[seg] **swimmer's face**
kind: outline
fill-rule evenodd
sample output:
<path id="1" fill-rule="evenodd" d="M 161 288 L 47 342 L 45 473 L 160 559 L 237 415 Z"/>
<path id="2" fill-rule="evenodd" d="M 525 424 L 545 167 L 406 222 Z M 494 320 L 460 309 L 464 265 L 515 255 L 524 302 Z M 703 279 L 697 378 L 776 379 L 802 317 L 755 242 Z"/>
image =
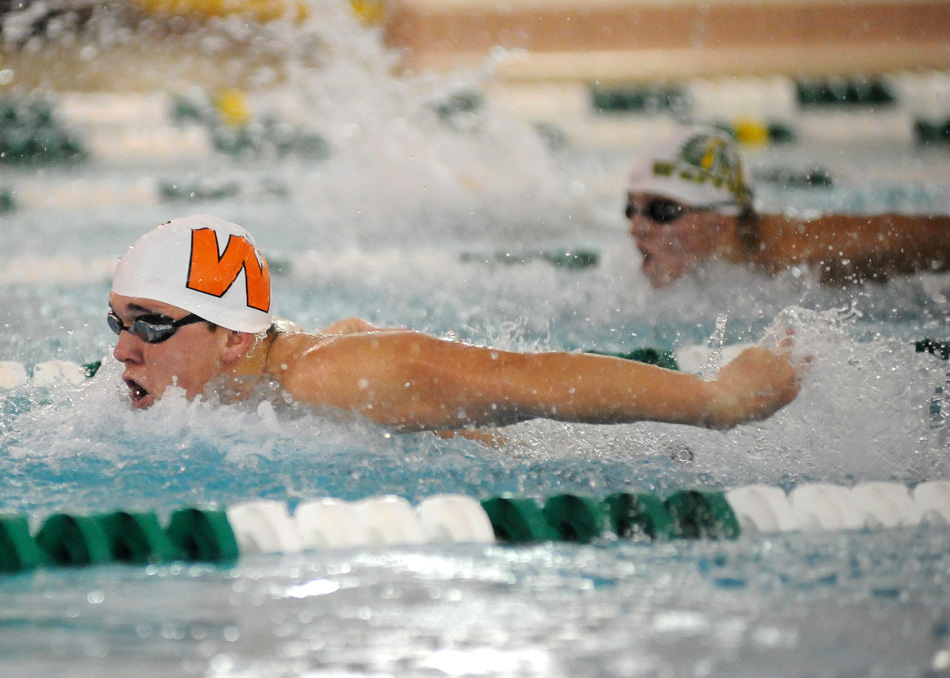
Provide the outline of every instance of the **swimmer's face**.
<path id="1" fill-rule="evenodd" d="M 627 214 L 630 221 L 630 233 L 635 239 L 642 258 L 642 271 L 653 287 L 662 288 L 698 268 L 703 261 L 714 257 L 718 250 L 719 235 L 723 216 L 713 211 L 692 209 L 671 200 L 647 194 L 629 194 L 628 199 Z"/>
<path id="2" fill-rule="evenodd" d="M 233 333 L 203 321 L 179 327 L 168 339 L 158 343 L 149 343 L 126 330 L 119 332 L 113 356 L 126 367 L 122 377 L 128 388 L 133 407 L 141 409 L 149 407 L 162 396 L 169 385 L 176 385 L 184 390 L 189 400 L 202 392 L 208 381 L 219 375 L 232 358 L 229 346 L 229 338 Z M 110 307 L 125 327 L 129 327 L 137 319 L 150 315 L 161 315 L 176 321 L 186 316 L 188 312 L 174 306 L 153 300 L 125 296 L 110 293 Z"/>

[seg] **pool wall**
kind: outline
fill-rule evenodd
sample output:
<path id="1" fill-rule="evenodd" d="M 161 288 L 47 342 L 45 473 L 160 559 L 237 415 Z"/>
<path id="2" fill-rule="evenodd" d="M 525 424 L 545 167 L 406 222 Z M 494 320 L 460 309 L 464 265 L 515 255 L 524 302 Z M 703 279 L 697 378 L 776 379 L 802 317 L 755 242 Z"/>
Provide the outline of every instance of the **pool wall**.
<path id="1" fill-rule="evenodd" d="M 445 2 L 438 0 L 392 0 L 383 23 L 388 44 L 404 51 L 404 63 L 409 69 L 446 71 L 476 67 L 492 52 L 509 52 L 499 65 L 498 76 L 505 81 L 548 80 L 612 83 L 715 76 L 740 76 L 782 73 L 811 76 L 844 75 L 916 68 L 948 68 L 950 60 L 945 31 L 950 19 L 950 3 L 913 0 L 890 2 L 871 0 L 843 3 L 832 0 L 787 1 L 716 0 L 712 2 L 640 0 L 589 0 L 585 2 L 546 0 Z"/>

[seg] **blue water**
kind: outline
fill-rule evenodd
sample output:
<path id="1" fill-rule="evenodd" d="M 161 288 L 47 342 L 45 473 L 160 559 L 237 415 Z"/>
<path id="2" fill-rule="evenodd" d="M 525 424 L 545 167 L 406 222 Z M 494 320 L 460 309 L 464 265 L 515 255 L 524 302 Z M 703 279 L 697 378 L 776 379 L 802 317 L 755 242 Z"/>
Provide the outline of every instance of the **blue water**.
<path id="1" fill-rule="evenodd" d="M 98 375 L 79 386 L 23 386 L 0 393 L 0 510 L 29 516 L 35 525 L 51 512 L 141 508 L 165 514 L 184 505 L 274 499 L 290 505 L 325 495 L 353 499 L 396 493 L 415 502 L 437 493 L 456 492 L 482 498 L 508 492 L 544 497 L 567 490 L 596 494 L 635 489 L 665 494 L 679 488 L 893 481 L 908 485 L 949 478 L 947 412 L 948 363 L 913 350 L 916 338 L 950 339 L 950 276 L 926 274 L 857 289 L 822 289 L 806 274 L 766 279 L 746 271 L 716 267 L 659 292 L 646 285 L 622 217 L 624 176 L 635 148 L 575 147 L 551 150 L 529 126 L 489 111 L 460 129 L 433 116 L 428 102 L 473 79 L 401 81 L 335 54 L 322 71 L 306 75 L 290 92 L 333 149 L 329 159 L 211 156 L 195 161 L 125 158 L 69 167 L 0 167 L 0 186 L 36 185 L 55 198 L 66 184 L 107 187 L 127 199 L 137 182 L 215 180 L 241 187 L 228 199 L 163 202 L 74 199 L 0 214 L 4 244 L 0 262 L 0 360 L 104 362 Z M 195 565 L 44 570 L 0 580 L 0 665 L 4 676 L 444 676 L 866 676 L 932 678 L 950 673 L 950 531 L 933 525 L 909 529 L 745 537 L 735 542 L 548 544 L 522 547 L 424 546 L 247 558 L 229 568 Z M 208 211 L 248 226 L 273 265 L 276 312 L 312 330 L 349 315 L 515 350 L 668 349 L 720 341 L 766 343 L 795 328 L 800 353 L 814 355 L 799 398 L 772 419 L 725 433 L 654 424 L 605 427 L 531 422 L 508 428 L 502 449 L 422 434 L 400 435 L 358 420 L 295 410 L 277 403 L 231 406 L 170 396 L 146 413 L 129 411 L 104 318 L 111 263 L 140 234 L 170 217 Z M 845 139 L 832 143 L 804 138 L 798 144 L 747 150 L 754 170 L 824 166 L 837 181 L 831 189 L 792 189 L 761 183 L 758 196 L 765 209 L 950 212 L 950 151 L 902 143 Z M 382 54 L 376 34 L 332 14 L 336 23 L 316 31 L 340 31 L 355 54 Z M 598 265 L 571 271 L 533 255 L 563 249 L 596 251 Z M 499 264 L 498 252 L 530 261 Z"/>

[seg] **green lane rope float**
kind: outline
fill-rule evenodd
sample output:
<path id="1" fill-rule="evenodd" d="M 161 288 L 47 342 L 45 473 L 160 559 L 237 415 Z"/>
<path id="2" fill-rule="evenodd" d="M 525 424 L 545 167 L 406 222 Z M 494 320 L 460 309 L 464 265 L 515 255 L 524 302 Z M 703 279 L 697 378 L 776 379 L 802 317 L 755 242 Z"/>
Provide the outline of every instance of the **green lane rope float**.
<path id="1" fill-rule="evenodd" d="M 598 251 L 587 248 L 571 248 L 534 251 L 523 251 L 513 252 L 505 250 L 490 252 L 464 252 L 459 255 L 459 259 L 464 263 L 475 263 L 509 265 L 525 264 L 537 261 L 543 261 L 555 267 L 572 270 L 596 267 L 601 259 Z"/>
<path id="2" fill-rule="evenodd" d="M 676 537 L 676 525 L 665 503 L 654 495 L 647 493 L 614 493 L 605 499 L 612 531 L 620 538 L 633 539 L 645 538 L 654 541 L 664 541 Z"/>
<path id="3" fill-rule="evenodd" d="M 499 541 L 515 543 L 556 540 L 558 536 L 556 529 L 549 523 L 536 499 L 522 497 L 503 496 L 490 498 L 482 502 L 482 506 L 487 514 Z"/>
<path id="4" fill-rule="evenodd" d="M 661 84 L 659 85 L 629 86 L 618 87 L 597 85 L 590 88 L 590 102 L 594 111 L 600 114 L 656 114 L 662 112 L 679 114 L 688 109 L 691 103 L 689 95 L 681 86 Z"/>
<path id="5" fill-rule="evenodd" d="M 28 520 L 22 516 L 0 516 L 0 572 L 11 573 L 34 569 L 48 562 L 48 556 L 39 546 L 30 534 Z"/>
<path id="6" fill-rule="evenodd" d="M 807 170 L 797 170 L 789 168 L 772 168 L 755 172 L 754 177 L 758 183 L 769 183 L 784 188 L 807 189 L 820 189 L 833 187 L 834 182 L 829 172 L 821 168 L 815 167 Z"/>
<path id="7" fill-rule="evenodd" d="M 0 213 L 14 210 L 17 206 L 12 190 L 4 188 L 0 188 Z"/>
<path id="8" fill-rule="evenodd" d="M 689 539 L 705 538 L 722 539 L 736 539 L 740 533 L 740 527 L 734 511 L 724 495 L 720 492 L 712 492 L 692 490 L 681 490 L 670 496 L 665 503 L 674 523 L 677 536 Z"/>
<path id="9" fill-rule="evenodd" d="M 804 107 L 833 107 L 848 106 L 872 107 L 893 106 L 898 101 L 890 86 L 884 80 L 877 78 L 854 78 L 833 77 L 820 79 L 800 80 L 796 83 L 798 104 Z"/>
<path id="10" fill-rule="evenodd" d="M 182 553 L 171 541 L 162 528 L 156 515 L 151 512 L 137 512 L 118 511 L 98 517 L 100 525 L 108 538 L 113 559 L 119 562 L 135 564 L 146 564 L 152 562 L 165 562 L 182 558 Z"/>
<path id="11" fill-rule="evenodd" d="M 46 519 L 36 536 L 36 542 L 56 565 L 91 565 L 108 563 L 113 559 L 108 537 L 99 522 L 93 517 L 64 514 L 55 514 Z"/>
<path id="12" fill-rule="evenodd" d="M 554 527 L 560 538 L 566 541 L 589 542 L 601 537 L 609 531 L 608 506 L 598 498 L 574 494 L 560 494 L 548 498 L 544 503 L 542 514 L 549 524 Z"/>
<path id="13" fill-rule="evenodd" d="M 181 125 L 196 124 L 206 129 L 216 149 L 224 154 L 238 156 L 257 155 L 269 152 L 282 156 L 293 155 L 304 158 L 321 160 L 330 156 L 331 147 L 324 137 L 268 115 L 255 119 L 251 116 L 246 93 L 239 90 L 229 90 L 215 99 L 202 93 L 194 93 L 186 97 L 178 97 L 170 105 L 169 118 L 175 123 Z"/>
<path id="14" fill-rule="evenodd" d="M 350 501 L 324 497 L 299 504 L 292 514 L 282 502 L 259 500 L 237 504 L 228 508 L 186 507 L 173 511 L 164 529 L 154 512 L 122 511 L 90 516 L 62 513 L 48 516 L 33 536 L 26 516 L 0 515 L 0 573 L 21 573 L 43 567 L 84 566 L 109 563 L 157 564 L 183 560 L 229 565 L 242 556 L 435 544 L 525 544 L 545 542 L 595 543 L 628 540 L 659 542 L 680 539 L 737 539 L 741 536 L 809 530 L 850 530 L 896 528 L 925 524 L 950 527 L 950 481 L 936 480 L 910 488 L 899 483 L 871 482 L 849 487 L 820 483 L 801 485 L 788 492 L 778 487 L 759 485 L 742 486 L 724 492 L 706 489 L 682 489 L 664 498 L 651 493 L 623 492 L 602 497 L 565 492 L 542 500 L 536 497 L 502 495 L 480 500 L 464 495 L 444 494 L 427 497 L 414 507 L 406 498 L 389 495 Z"/>
<path id="15" fill-rule="evenodd" d="M 914 135 L 918 144 L 925 145 L 941 143 L 944 144 L 950 143 L 950 118 L 943 120 L 917 119 L 914 124 Z"/>
<path id="16" fill-rule="evenodd" d="M 226 562 L 236 560 L 239 555 L 236 537 L 225 512 L 217 509 L 186 508 L 177 510 L 172 514 L 167 531 L 168 538 L 188 560 L 215 562 Z"/>
<path id="17" fill-rule="evenodd" d="M 0 97 L 0 164 L 72 163 L 85 160 L 89 154 L 69 131 L 62 126 L 54 113 L 53 104 L 45 99 Z"/>

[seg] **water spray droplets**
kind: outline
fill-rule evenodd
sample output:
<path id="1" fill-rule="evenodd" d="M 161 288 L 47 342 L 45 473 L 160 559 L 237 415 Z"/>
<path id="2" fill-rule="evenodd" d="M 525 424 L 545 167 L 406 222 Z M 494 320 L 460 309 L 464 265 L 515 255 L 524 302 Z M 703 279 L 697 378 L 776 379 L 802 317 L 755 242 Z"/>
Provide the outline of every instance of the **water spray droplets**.
<path id="1" fill-rule="evenodd" d="M 714 332 L 707 342 L 711 350 L 707 357 L 700 374 L 703 378 L 708 380 L 714 378 L 723 361 L 723 349 L 727 319 L 725 314 L 717 314 Z"/>

